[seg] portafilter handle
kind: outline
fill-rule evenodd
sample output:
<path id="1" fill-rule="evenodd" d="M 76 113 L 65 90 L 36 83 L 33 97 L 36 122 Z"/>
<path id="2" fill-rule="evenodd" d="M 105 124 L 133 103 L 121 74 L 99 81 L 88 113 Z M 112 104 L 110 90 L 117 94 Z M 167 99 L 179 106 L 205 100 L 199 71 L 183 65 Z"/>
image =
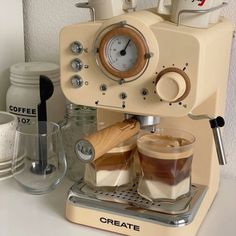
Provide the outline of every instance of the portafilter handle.
<path id="1" fill-rule="evenodd" d="M 119 144 L 137 134 L 140 130 L 140 124 L 137 120 L 133 119 L 129 119 L 122 122 L 115 123 L 115 124 L 99 131 L 91 135 L 79 140 L 76 144 L 75 149 L 77 155 L 79 159 L 85 162 L 89 162 L 94 161 L 106 153 Z"/>
<path id="2" fill-rule="evenodd" d="M 226 165 L 227 163 L 227 161 L 224 148 L 223 141 L 220 128 L 224 127 L 225 123 L 224 118 L 219 116 L 215 118 L 212 117 L 208 115 L 194 115 L 190 113 L 188 116 L 192 119 L 195 120 L 208 119 L 211 127 L 212 129 L 215 145 L 217 153 L 218 159 L 220 165 Z"/>

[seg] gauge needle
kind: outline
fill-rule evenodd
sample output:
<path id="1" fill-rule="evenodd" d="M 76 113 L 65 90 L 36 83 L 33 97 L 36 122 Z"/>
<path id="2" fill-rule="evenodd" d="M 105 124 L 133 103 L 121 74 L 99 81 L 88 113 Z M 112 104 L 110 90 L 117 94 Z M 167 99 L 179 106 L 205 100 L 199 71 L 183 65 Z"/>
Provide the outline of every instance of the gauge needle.
<path id="1" fill-rule="evenodd" d="M 120 55 L 123 56 L 127 55 L 126 54 L 126 50 L 131 41 L 132 40 L 129 40 L 124 49 L 120 51 Z"/>

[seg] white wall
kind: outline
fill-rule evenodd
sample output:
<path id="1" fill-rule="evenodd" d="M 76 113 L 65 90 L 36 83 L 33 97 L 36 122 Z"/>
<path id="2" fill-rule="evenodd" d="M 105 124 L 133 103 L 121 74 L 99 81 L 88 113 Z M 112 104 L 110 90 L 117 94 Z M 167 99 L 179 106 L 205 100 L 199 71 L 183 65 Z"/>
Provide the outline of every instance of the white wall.
<path id="1" fill-rule="evenodd" d="M 58 49 L 58 37 L 60 29 L 65 26 L 71 24 L 89 20 L 89 14 L 87 10 L 78 9 L 74 7 L 75 3 L 84 1 L 72 0 L 23 0 L 24 4 L 24 10 L 26 50 L 27 59 L 31 61 L 37 61 L 41 60 L 48 61 L 53 61 L 57 62 L 59 58 Z M 227 105 L 225 118 L 226 118 L 227 125 L 224 132 L 225 146 L 229 161 L 228 165 L 221 168 L 224 176 L 236 178 L 236 99 L 236 82 L 235 78 L 236 72 L 236 45 L 234 40 L 232 55 L 232 60 L 231 64 L 228 91 Z M 229 2 L 230 6 L 223 10 L 223 14 L 232 19 L 236 24 L 236 1 L 232 0 L 227 2 Z M 143 8 L 154 7 L 158 0 L 138 0 L 138 7 Z"/>
<path id="2" fill-rule="evenodd" d="M 230 73 L 228 85 L 228 93 L 226 110 L 226 114 L 225 116 L 227 124 L 224 134 L 225 144 L 226 151 L 228 155 L 229 165 L 225 166 L 227 167 L 222 168 L 224 176 L 236 178 L 236 46 L 235 37 L 234 39 L 232 49 L 231 60 Z M 225 9 L 224 8 L 223 14 L 227 17 L 231 19 L 236 25 L 236 0 L 227 1 L 229 2 L 230 6 Z"/>
<path id="3" fill-rule="evenodd" d="M 24 43 L 23 20 L 23 13 L 22 2 L 18 0 L 1 0 L 0 13 L 0 110 L 5 110 L 6 98 L 6 93 L 10 83 L 9 78 L 9 67 L 14 64 L 20 61 L 24 61 Z"/>

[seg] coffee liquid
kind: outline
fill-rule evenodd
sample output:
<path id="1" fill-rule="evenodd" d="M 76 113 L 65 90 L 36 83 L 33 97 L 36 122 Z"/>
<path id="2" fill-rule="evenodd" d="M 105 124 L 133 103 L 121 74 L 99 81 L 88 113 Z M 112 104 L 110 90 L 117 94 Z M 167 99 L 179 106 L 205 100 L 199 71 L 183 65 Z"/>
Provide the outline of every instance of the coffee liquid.
<path id="1" fill-rule="evenodd" d="M 154 135 L 150 134 L 151 135 L 146 135 L 141 138 L 138 144 L 138 151 L 143 175 L 143 179 L 161 182 L 170 185 L 176 185 L 191 175 L 191 166 L 193 155 L 193 151 L 189 141 L 186 140 L 186 139 L 169 136 Z"/>
<path id="2" fill-rule="evenodd" d="M 115 153 L 108 153 L 99 158 L 95 161 L 93 163 L 96 170 L 96 171 L 103 170 L 110 170 L 108 171 L 123 169 L 123 170 L 128 169 L 130 168 L 132 157 L 133 150 L 128 150 L 130 151 Z"/>
<path id="3" fill-rule="evenodd" d="M 149 180 L 157 181 L 168 184 L 169 185 L 175 185 L 177 184 L 186 178 L 190 176 L 191 172 L 191 170 L 192 156 L 185 158 L 177 160 L 169 160 L 157 159 L 149 156 L 143 155 L 143 154 L 139 152 L 140 162 L 142 167 L 143 177 L 144 179 Z"/>

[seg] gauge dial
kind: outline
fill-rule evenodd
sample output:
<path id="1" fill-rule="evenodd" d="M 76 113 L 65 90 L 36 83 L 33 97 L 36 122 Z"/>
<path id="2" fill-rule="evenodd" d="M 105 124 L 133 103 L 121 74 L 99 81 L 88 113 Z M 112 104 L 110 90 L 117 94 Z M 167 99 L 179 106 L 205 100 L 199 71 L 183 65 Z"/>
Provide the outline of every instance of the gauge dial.
<path id="1" fill-rule="evenodd" d="M 127 71 L 131 69 L 135 64 L 137 60 L 138 56 L 138 52 L 136 47 L 133 41 L 127 36 L 115 36 L 109 41 L 105 50 L 105 52 L 107 56 L 107 61 L 111 67 L 112 66 L 115 69 L 119 71 Z"/>
<path id="2" fill-rule="evenodd" d="M 146 56 L 148 52 L 148 48 L 144 39 L 142 35 L 138 32 L 133 29 L 126 27 L 120 27 L 113 29 L 104 35 L 102 39 L 99 48 L 99 57 L 102 65 L 108 73 L 118 78 L 129 78 L 137 75 L 142 72 L 146 64 L 148 59 Z"/>

